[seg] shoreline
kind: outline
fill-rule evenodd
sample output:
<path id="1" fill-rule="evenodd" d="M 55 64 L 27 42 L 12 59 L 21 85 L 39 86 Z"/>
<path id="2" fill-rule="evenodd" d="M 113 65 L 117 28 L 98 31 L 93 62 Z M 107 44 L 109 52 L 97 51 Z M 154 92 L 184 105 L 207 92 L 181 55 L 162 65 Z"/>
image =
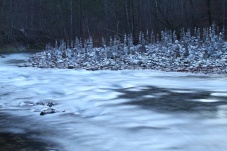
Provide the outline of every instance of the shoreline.
<path id="1" fill-rule="evenodd" d="M 89 54 L 84 53 L 80 54 L 69 49 L 63 50 L 53 49 L 33 54 L 29 59 L 27 63 L 23 63 L 18 65 L 20 67 L 30 67 L 45 68 L 68 69 L 82 69 L 94 71 L 99 70 L 153 70 L 169 72 L 179 72 L 199 74 L 227 74 L 227 52 L 224 58 L 214 59 L 215 58 L 200 59 L 194 60 L 186 58 L 178 58 L 174 59 L 168 56 L 163 53 L 158 54 L 154 53 L 137 53 L 133 55 L 129 55 L 119 56 L 115 58 L 107 57 L 103 51 L 101 52 L 99 50 L 100 56 L 99 54 L 100 58 L 98 58 L 91 53 Z"/>

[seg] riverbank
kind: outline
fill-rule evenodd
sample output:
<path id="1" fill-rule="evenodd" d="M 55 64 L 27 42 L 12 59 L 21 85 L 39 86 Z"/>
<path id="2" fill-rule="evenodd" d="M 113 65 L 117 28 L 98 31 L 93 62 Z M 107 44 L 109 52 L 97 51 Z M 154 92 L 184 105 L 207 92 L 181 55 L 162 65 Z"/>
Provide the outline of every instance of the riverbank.
<path id="1" fill-rule="evenodd" d="M 193 54 L 186 57 L 182 56 L 177 57 L 160 49 L 159 49 L 154 45 L 149 45 L 143 46 L 139 45 L 132 48 L 135 50 L 137 50 L 137 52 L 130 54 L 125 54 L 117 55 L 113 52 L 110 52 L 111 48 L 93 48 L 86 51 L 84 47 L 81 50 L 77 49 L 66 49 L 62 50 L 60 49 L 52 48 L 46 51 L 37 53 L 31 56 L 27 63 L 18 65 L 21 67 L 28 67 L 49 68 L 70 69 L 74 69 L 99 70 L 139 70 L 148 69 L 165 71 L 170 72 L 188 72 L 192 73 L 215 74 L 227 74 L 227 52 L 223 52 L 219 57 L 213 56 L 207 57 L 201 56 L 205 54 L 198 52 Z M 142 48 L 146 52 L 140 52 Z"/>

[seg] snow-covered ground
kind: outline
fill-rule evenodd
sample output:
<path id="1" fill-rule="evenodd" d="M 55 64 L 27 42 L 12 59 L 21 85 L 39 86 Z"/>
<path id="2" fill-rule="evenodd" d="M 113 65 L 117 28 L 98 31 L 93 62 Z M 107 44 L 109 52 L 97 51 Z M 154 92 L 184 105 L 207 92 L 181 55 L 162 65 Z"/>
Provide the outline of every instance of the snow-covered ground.
<path id="1" fill-rule="evenodd" d="M 67 151 L 81 150 L 86 151 L 135 151 L 139 150 L 144 151 L 149 151 L 153 150 L 158 151 L 193 151 L 197 150 L 202 151 L 225 151 L 227 147 L 227 79 L 225 75 L 218 75 L 166 72 L 154 70 L 120 70 L 116 71 L 106 70 L 89 71 L 85 70 L 55 69 L 42 69 L 29 67 L 25 68 L 19 68 L 16 64 L 26 61 L 30 55 L 26 54 L 12 54 L 0 59 L 0 112 L 4 112 L 24 119 L 24 123 L 20 123 L 17 125 L 11 124 L 0 131 L 8 131 L 16 133 L 23 133 L 32 130 L 45 132 L 44 133 L 33 135 L 32 138 L 39 138 L 56 142 Z M 49 108 L 45 105 L 36 104 L 37 102 L 54 102 L 52 108 L 57 109 L 57 113 L 40 116 L 40 111 Z"/>

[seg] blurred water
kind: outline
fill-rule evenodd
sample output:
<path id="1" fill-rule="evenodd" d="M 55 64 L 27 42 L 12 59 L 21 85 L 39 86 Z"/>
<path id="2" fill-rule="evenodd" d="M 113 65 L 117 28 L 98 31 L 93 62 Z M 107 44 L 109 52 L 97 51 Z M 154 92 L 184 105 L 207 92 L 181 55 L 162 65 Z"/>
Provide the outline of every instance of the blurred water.
<path id="1" fill-rule="evenodd" d="M 22 62 L 28 58 L 29 54 L 12 54 L 0 59 L 0 112 L 22 119 L 23 122 L 12 123 L 3 121 L 0 132 L 9 132 L 17 134 L 29 134 L 30 131 L 41 132 L 31 134 L 32 138 L 40 139 L 53 142 L 63 147 L 63 150 L 70 151 L 78 150 L 87 151 L 154 151 L 226 151 L 227 147 L 227 80 L 226 75 L 200 75 L 181 73 L 169 73 L 158 71 L 145 70 L 129 71 L 95 71 L 75 70 L 24 68 L 17 68 L 16 63 Z M 38 114 L 46 107 L 41 105 L 33 105 L 39 101 L 52 102 L 56 104 L 52 106 L 60 112 L 41 116 Z"/>

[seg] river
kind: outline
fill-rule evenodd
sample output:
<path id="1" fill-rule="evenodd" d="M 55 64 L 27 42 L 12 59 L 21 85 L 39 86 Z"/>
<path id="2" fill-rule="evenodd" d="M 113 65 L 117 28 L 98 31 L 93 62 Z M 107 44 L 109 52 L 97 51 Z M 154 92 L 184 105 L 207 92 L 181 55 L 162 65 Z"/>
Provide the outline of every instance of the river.
<path id="1" fill-rule="evenodd" d="M 188 151 L 226 151 L 227 147 L 227 79 L 226 75 L 210 75 L 183 73 L 166 72 L 149 70 L 119 71 L 92 71 L 80 70 L 58 69 L 20 68 L 16 65 L 28 59 L 29 54 L 7 54 L 5 59 L 0 57 L 0 141 L 6 134 L 9 139 L 14 136 L 23 138 L 24 146 L 19 145 L 14 148 L 19 146 L 18 150 L 26 150 L 73 151 L 77 150 L 82 151 Z M 36 102 L 53 102 L 57 113 L 40 116 L 40 112 L 47 107 L 44 105 L 37 105 Z M 12 145 L 12 141 L 7 142 L 5 138 L 5 145 Z M 7 150 L 7 147 L 2 148 Z"/>

